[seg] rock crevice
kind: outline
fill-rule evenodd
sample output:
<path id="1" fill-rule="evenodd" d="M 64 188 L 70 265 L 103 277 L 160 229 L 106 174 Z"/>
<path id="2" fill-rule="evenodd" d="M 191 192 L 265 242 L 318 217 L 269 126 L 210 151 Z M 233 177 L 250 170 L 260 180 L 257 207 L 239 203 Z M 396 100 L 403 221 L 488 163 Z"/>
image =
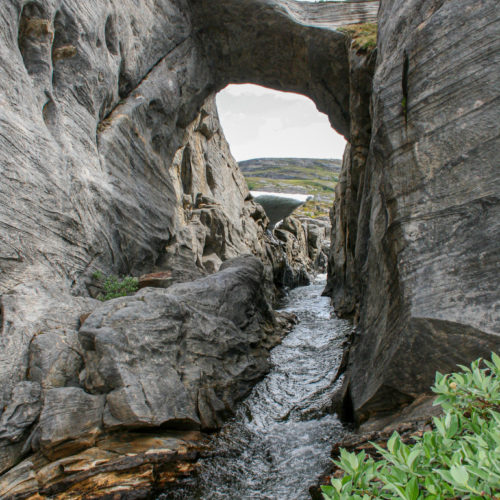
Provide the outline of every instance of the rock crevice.
<path id="1" fill-rule="evenodd" d="M 466 364 L 479 356 L 488 357 L 500 348 L 499 296 L 496 281 L 500 243 L 497 226 L 499 176 L 493 158 L 499 147 L 499 128 L 493 117 L 498 110 L 498 93 L 491 76 L 498 68 L 499 60 L 492 55 L 498 51 L 499 17 L 492 2 L 446 2 L 431 0 L 424 2 L 382 2 L 379 14 L 379 38 L 371 98 L 371 138 L 360 176 L 351 160 L 352 146 L 346 153 L 333 223 L 334 229 L 330 268 L 329 291 L 339 314 L 355 313 L 359 322 L 351 350 L 344 389 L 351 412 L 359 423 L 376 414 L 394 411 L 430 389 L 436 371 L 454 371 L 457 363 Z M 463 22 L 462 12 L 467 12 L 467 23 Z"/>

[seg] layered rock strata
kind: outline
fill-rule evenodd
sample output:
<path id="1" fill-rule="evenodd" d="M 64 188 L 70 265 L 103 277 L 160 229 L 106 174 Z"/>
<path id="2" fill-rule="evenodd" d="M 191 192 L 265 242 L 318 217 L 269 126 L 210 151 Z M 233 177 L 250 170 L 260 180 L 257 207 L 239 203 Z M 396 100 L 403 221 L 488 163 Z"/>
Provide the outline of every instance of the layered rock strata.
<path id="1" fill-rule="evenodd" d="M 137 275 L 157 271 L 170 271 L 177 281 L 192 279 L 217 270 L 224 260 L 248 252 L 259 256 L 266 262 L 266 276 L 272 280 L 274 261 L 283 262 L 280 245 L 265 237 L 266 219 L 260 208 L 248 198 L 248 191 L 222 135 L 213 104 L 213 93 L 231 81 L 249 80 L 287 90 L 302 90 L 320 101 L 343 131 L 349 118 L 347 92 L 343 80 L 346 67 L 344 35 L 331 27 L 374 15 L 374 4 L 343 4 L 321 9 L 317 6 L 267 0 L 249 2 L 229 1 L 148 0 L 113 3 L 102 1 L 5 0 L 0 7 L 0 163 L 2 170 L 0 197 L 1 332 L 0 337 L 0 468 L 3 472 L 36 447 L 33 430 L 42 419 L 47 425 L 38 442 L 48 446 L 52 435 L 46 417 L 65 398 L 74 398 L 74 408 L 89 408 L 88 433 L 94 433 L 92 412 L 100 413 L 103 395 L 86 393 L 78 376 L 86 361 L 77 334 L 81 317 L 85 317 L 99 304 L 88 296 L 93 272 Z M 248 43 L 260 40 L 259 50 L 248 50 Z M 256 60 L 249 66 L 247 56 L 253 53 Z M 284 44 L 279 51 L 274 48 L 279 38 Z M 272 49 L 272 57 L 262 55 L 267 47 Z M 64 413 L 53 422 L 63 425 Z"/>
<path id="2" fill-rule="evenodd" d="M 157 430 L 154 434 L 136 431 L 115 433 L 98 437 L 92 447 L 75 453 L 70 451 L 63 457 L 51 459 L 39 451 L 0 477 L 0 495 L 6 499 L 43 498 L 73 500 L 85 498 L 150 498 L 153 490 L 161 491 L 193 471 L 199 452 L 204 449 L 206 439 L 197 431 L 172 431 Z"/>
<path id="3" fill-rule="evenodd" d="M 478 356 L 489 357 L 491 351 L 500 351 L 500 304 L 498 286 L 500 244 L 499 207 L 500 178 L 496 156 L 500 146 L 498 115 L 500 94 L 495 76 L 500 70 L 500 19 L 496 1 L 392 1 L 381 2 L 376 64 L 371 97 L 367 96 L 365 84 L 353 89 L 351 98 L 364 102 L 365 111 L 359 135 L 351 131 L 351 145 L 346 152 L 333 223 L 334 235 L 330 264 L 331 273 L 329 287 L 336 309 L 343 314 L 358 312 L 359 322 L 350 357 L 344 389 L 346 408 L 359 422 L 411 403 L 432 384 L 435 371 L 453 371 L 458 363 L 466 364 Z M 354 64 L 351 71 L 359 75 L 358 65 Z"/>
<path id="4" fill-rule="evenodd" d="M 89 333 L 78 339 L 79 317 L 93 311 L 99 304 L 88 296 L 87 286 L 94 271 L 134 274 L 168 270 L 180 280 L 216 271 L 224 260 L 246 252 L 260 256 L 266 264 L 262 280 L 273 273 L 277 245 L 265 237 L 266 220 L 259 206 L 253 204 L 221 132 L 213 105 L 213 93 L 230 83 L 249 82 L 308 95 L 349 140 L 335 219 L 331 289 L 339 312 L 359 311 L 359 323 L 346 376 L 346 402 L 358 420 L 408 404 L 429 386 L 435 369 L 445 371 L 499 347 L 498 280 L 499 227 L 498 206 L 499 179 L 495 153 L 498 148 L 498 88 L 499 18 L 495 0 L 385 0 L 380 4 L 377 60 L 350 45 L 341 25 L 377 20 L 378 2 L 303 4 L 289 0 L 152 0 L 112 2 L 99 1 L 4 0 L 0 6 L 0 164 L 3 172 L 0 193 L 0 294 L 0 471 L 6 471 L 32 450 L 57 448 L 69 454 L 73 430 L 65 413 L 56 410 L 70 399 L 80 418 L 81 445 L 90 446 L 99 437 L 109 394 L 121 391 L 118 363 L 95 367 L 100 380 L 79 376 L 94 362 Z M 106 345 L 102 335 L 124 340 L 128 333 L 111 325 L 121 313 L 108 304 L 109 311 L 98 318 L 107 329 L 95 337 L 96 346 Z M 155 425 L 161 420 L 149 419 L 146 393 L 142 404 L 116 419 L 124 425 Z M 130 299 L 132 312 L 146 306 L 150 292 L 142 292 L 146 302 Z M 208 400 L 209 420 L 218 418 L 216 399 Z M 168 290 L 151 292 L 160 308 Z M 164 414 L 164 421 L 173 424 L 177 417 Z M 178 421 L 196 423 L 184 414 Z M 139 374 L 123 374 L 137 382 Z"/>
<path id="5" fill-rule="evenodd" d="M 289 287 L 308 285 L 315 274 L 326 272 L 329 249 L 329 242 L 330 224 L 326 221 L 302 217 L 300 218 L 291 216 L 285 218 L 272 232 L 280 244 L 284 258 L 281 266 L 274 266 L 274 281 L 282 286 Z"/>

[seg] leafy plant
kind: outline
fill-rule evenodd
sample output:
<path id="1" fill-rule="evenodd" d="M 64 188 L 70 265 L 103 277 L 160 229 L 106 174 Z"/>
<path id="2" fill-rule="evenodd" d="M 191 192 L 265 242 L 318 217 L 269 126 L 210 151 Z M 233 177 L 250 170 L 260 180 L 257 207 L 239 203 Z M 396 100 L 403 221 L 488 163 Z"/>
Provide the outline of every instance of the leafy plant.
<path id="1" fill-rule="evenodd" d="M 138 289 L 138 279 L 130 276 L 124 277 L 120 280 L 117 276 L 111 275 L 106 277 L 101 271 L 98 271 L 93 274 L 93 278 L 101 284 L 104 293 L 98 297 L 100 301 L 105 301 L 116 298 L 129 295 L 136 292 Z"/>
<path id="2" fill-rule="evenodd" d="M 387 442 L 387 449 L 372 443 L 383 458 L 375 461 L 364 452 L 356 454 L 341 450 L 340 459 L 334 463 L 344 471 L 343 478 L 333 478 L 330 485 L 321 487 L 326 500 L 368 500 L 372 498 L 414 500 L 424 499 L 433 500 L 458 499 L 500 499 L 500 357 L 493 352 L 491 362 L 480 359 L 473 362 L 470 368 L 461 365 L 462 372 L 445 375 L 437 373 L 433 390 L 438 395 L 434 404 L 440 404 L 444 413 L 442 417 L 434 418 L 434 429 L 414 438 L 415 444 L 406 445 L 396 431 Z"/>

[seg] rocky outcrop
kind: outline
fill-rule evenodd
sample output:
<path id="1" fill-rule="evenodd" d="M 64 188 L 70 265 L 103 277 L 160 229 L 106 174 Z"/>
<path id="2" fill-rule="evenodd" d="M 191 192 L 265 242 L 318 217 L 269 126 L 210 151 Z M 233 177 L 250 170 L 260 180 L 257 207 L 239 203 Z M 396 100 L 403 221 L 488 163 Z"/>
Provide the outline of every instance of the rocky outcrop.
<path id="1" fill-rule="evenodd" d="M 29 460 L 23 461 L 0 478 L 0 496 L 5 499 L 42 498 L 70 499 L 93 498 L 149 498 L 152 491 L 161 491 L 193 471 L 196 459 L 203 448 L 205 439 L 199 431 L 167 431 L 158 429 L 154 434 L 137 432 L 123 432 L 98 437 L 93 446 L 77 453 L 69 453 L 64 457 L 52 460 L 39 451 L 31 456 Z"/>
<path id="2" fill-rule="evenodd" d="M 345 385 L 347 407 L 358 421 L 410 404 L 420 394 L 429 390 L 435 371 L 453 371 L 458 363 L 466 364 L 473 359 L 500 350 L 500 316 L 498 307 L 499 199 L 500 179 L 495 155 L 499 148 L 498 106 L 499 90 L 493 75 L 500 71 L 498 58 L 500 22 L 496 1 L 392 1 L 381 2 L 377 59 L 371 95 L 371 116 L 364 119 L 360 147 L 356 146 L 351 127 L 351 146 L 346 153 L 335 211 L 330 288 L 334 304 L 342 314 L 359 311 L 359 323 L 350 356 Z M 354 90 L 352 97 L 366 103 L 366 93 Z M 356 63 L 353 72 L 360 74 Z"/>
<path id="3" fill-rule="evenodd" d="M 180 427 L 211 429 L 218 428 L 224 415 L 230 414 L 235 402 L 243 397 L 257 380 L 268 371 L 268 349 L 280 339 L 280 328 L 265 298 L 263 283 L 263 265 L 257 258 L 249 256 L 226 261 L 217 273 L 193 282 L 173 285 L 167 289 L 145 288 L 133 296 L 110 301 L 97 308 L 85 322 L 79 333 L 86 368 L 81 376 L 85 390 L 97 396 L 105 395 L 100 408 L 105 429 L 148 427 Z"/>
<path id="4" fill-rule="evenodd" d="M 331 225 L 329 221 L 326 217 L 319 217 L 317 218 L 300 218 L 302 225 L 306 227 L 308 256 L 312 264 L 314 270 L 318 273 L 327 273 L 328 257 L 330 250 L 330 245 Z"/>
<path id="5" fill-rule="evenodd" d="M 272 232 L 280 244 L 284 258 L 279 265 L 274 264 L 274 281 L 282 286 L 289 287 L 301 286 L 310 284 L 313 275 L 326 272 L 327 256 L 329 252 L 329 243 L 328 238 L 330 231 L 330 225 L 327 221 L 302 217 L 298 218 L 290 216 L 285 218 Z"/>
<path id="6" fill-rule="evenodd" d="M 92 442 L 99 428 L 95 418 L 103 412 L 104 393 L 88 394 L 79 375 L 89 357 L 77 338 L 80 322 L 100 304 L 89 297 L 93 272 L 137 275 L 154 272 L 170 272 L 174 281 L 186 281 L 217 270 L 223 261 L 244 253 L 259 255 L 265 263 L 265 282 L 271 283 L 275 268 L 284 261 L 280 243 L 267 236 L 265 213 L 248 198 L 248 191 L 221 132 L 213 102 L 213 93 L 231 81 L 250 80 L 289 90 L 309 89 L 342 129 L 348 119 L 347 95 L 340 76 L 345 69 L 344 35 L 330 27 L 374 15 L 373 4 L 337 5 L 321 10 L 317 6 L 267 0 L 259 0 L 252 9 L 246 2 L 212 2 L 177 0 L 142 0 L 140 8 L 131 0 L 118 4 L 102 1 L 5 0 L 0 7 L 0 165 L 3 173 L 0 194 L 2 238 L 0 242 L 0 321 L 0 471 L 5 471 L 35 448 L 50 449 L 51 440 L 64 448 L 72 431 L 82 435 L 81 444 Z M 281 39 L 286 45 L 249 65 L 240 56 L 247 53 L 257 26 L 262 33 L 260 51 Z M 67 411 L 56 412 L 60 404 L 72 401 Z M 333 91 L 339 98 L 334 102 L 327 98 Z M 73 430 L 68 424 L 70 418 L 76 418 Z"/>
<path id="7" fill-rule="evenodd" d="M 218 364 L 206 359 L 212 345 L 201 346 L 180 327 L 184 317 L 183 287 L 140 291 L 140 296 L 102 305 L 90 298 L 87 289 L 92 272 L 138 274 L 170 271 L 174 281 L 184 281 L 217 271 L 225 260 L 244 253 L 258 255 L 265 265 L 258 283 L 269 281 L 284 258 L 280 244 L 267 235 L 264 212 L 248 198 L 248 191 L 224 140 L 213 104 L 213 94 L 230 82 L 257 83 L 310 96 L 350 143 L 345 159 L 335 217 L 331 291 L 340 313 L 360 312 L 346 377 L 346 401 L 359 421 L 412 401 L 426 389 L 435 369 L 447 370 L 498 347 L 498 176 L 494 151 L 498 148 L 498 91 L 492 76 L 498 67 L 498 15 L 495 0 L 383 0 L 379 14 L 378 58 L 349 43 L 342 24 L 375 21 L 379 2 L 300 4 L 291 0 L 123 0 L 119 4 L 102 0 L 4 0 L 0 5 L 0 470 L 4 472 L 33 450 L 41 450 L 50 460 L 99 442 L 104 426 L 177 425 L 211 427 L 266 366 L 259 344 L 265 343 L 265 327 L 258 330 L 229 310 L 220 316 L 228 345 L 217 344 L 235 365 Z M 137 359 L 140 370 L 128 365 L 126 341 L 134 341 L 141 356 L 171 355 L 156 324 L 148 347 L 132 337 L 147 334 L 139 328 L 128 331 L 122 321 L 132 324 L 135 313 L 151 313 L 151 322 L 168 302 L 179 313 L 166 321 L 189 336 L 192 366 L 168 361 L 173 386 L 186 405 L 172 403 L 173 411 L 166 411 L 152 386 L 140 393 L 143 375 L 154 377 Z M 215 395 L 201 390 L 198 363 L 213 371 L 209 380 Z M 231 349 L 230 337 L 253 344 L 248 346 L 255 358 L 242 361 L 238 356 L 241 343 Z M 209 326 L 215 321 L 202 306 L 194 315 Z M 289 225 L 298 240 L 309 241 L 294 224 Z M 181 384 L 193 381 L 193 391 L 183 395 Z M 78 334 L 82 319 L 99 306 Z M 145 457 L 144 474 L 155 474 Z M 30 477 L 38 470 L 24 463 Z"/>
<path id="8" fill-rule="evenodd" d="M 183 472 L 196 455 L 197 438 L 188 438 L 189 433 L 178 433 L 176 439 L 165 440 L 159 428 L 207 430 L 219 428 L 223 418 L 231 413 L 235 405 L 267 371 L 269 349 L 281 340 L 292 319 L 286 315 L 276 316 L 265 297 L 262 263 L 252 255 L 225 261 L 218 273 L 192 282 L 172 285 L 168 289 L 144 288 L 135 295 L 109 301 L 98 306 L 79 330 L 82 363 L 80 375 L 81 387 L 63 386 L 47 388 L 42 406 L 40 402 L 40 384 L 26 382 L 15 389 L 13 408 L 4 412 L 2 422 L 10 423 L 2 437 L 17 443 L 24 431 L 38 420 L 30 437 L 30 447 L 36 453 L 0 480 L 0 495 L 4 498 L 17 493 L 23 499 L 34 491 L 49 496 L 68 488 L 83 488 L 87 495 L 95 489 L 102 495 L 109 489 L 139 489 L 157 486 Z M 133 430 L 157 428 L 156 440 L 133 437 L 125 448 L 123 436 Z M 151 469 L 163 471 L 144 476 Z M 129 484 L 126 479 L 139 476 Z"/>
<path id="9" fill-rule="evenodd" d="M 358 220 L 365 179 L 365 170 L 370 144 L 372 126 L 370 108 L 372 81 L 377 52 L 372 50 L 360 51 L 353 41 L 349 47 L 350 75 L 350 103 L 351 109 L 350 138 L 344 154 L 342 169 L 336 189 L 336 196 L 333 210 L 330 214 L 332 231 L 331 240 L 330 266 L 328 270 L 328 281 L 325 293 L 331 296 L 337 313 L 343 316 L 353 313 L 360 300 L 361 292 L 359 288 L 363 271 L 361 267 L 355 267 L 356 245 L 358 234 Z"/>
<path id="10" fill-rule="evenodd" d="M 349 65 L 346 48 L 346 35 L 337 29 L 347 24 L 377 21 L 378 1 L 343 2 L 325 5 L 310 3 L 302 3 L 292 0 L 254 0 L 250 1 L 234 0 L 191 0 L 195 30 L 213 67 L 215 79 L 222 89 L 228 83 L 255 83 L 279 90 L 298 92 L 311 98 L 319 110 L 327 114 L 333 127 L 343 135 L 348 136 L 350 119 L 349 106 Z"/>

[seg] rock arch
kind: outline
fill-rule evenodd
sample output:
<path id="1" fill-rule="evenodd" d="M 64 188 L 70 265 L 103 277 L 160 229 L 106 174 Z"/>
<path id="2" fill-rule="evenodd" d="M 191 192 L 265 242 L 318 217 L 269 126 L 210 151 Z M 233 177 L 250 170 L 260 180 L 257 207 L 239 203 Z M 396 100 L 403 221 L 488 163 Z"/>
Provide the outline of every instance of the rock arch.
<path id="1" fill-rule="evenodd" d="M 409 401 L 428 387 L 436 367 L 447 369 L 499 347 L 498 270 L 498 90 L 492 75 L 498 68 L 498 9 L 496 0 L 393 0 L 380 3 L 377 66 L 373 82 L 374 57 L 356 53 L 336 26 L 375 20 L 379 2 L 301 3 L 290 0 L 141 0 L 141 10 L 136 0 L 89 0 L 90 10 L 76 0 L 8 0 L 0 3 L 0 165 L 2 169 L 0 225 L 3 234 L 0 240 L 0 408 L 15 408 L 22 394 L 34 395 L 21 426 L 5 417 L 1 423 L 0 472 L 16 464 L 44 404 L 43 395 L 65 384 L 78 384 L 78 359 L 70 366 L 64 360 L 80 356 L 74 344 L 80 316 L 92 309 L 92 299 L 85 298 L 86 282 L 94 270 L 139 273 L 167 259 L 204 265 L 204 253 L 215 252 L 204 218 L 218 204 L 224 208 L 221 218 L 233 236 L 231 245 L 220 245 L 224 259 L 244 249 L 263 253 L 259 210 L 246 200 L 246 186 L 228 152 L 211 96 L 228 83 L 255 83 L 307 95 L 328 115 L 333 126 L 350 140 L 336 214 L 332 295 L 337 306 L 354 313 L 363 298 L 362 335 L 356 336 L 347 376 L 354 414 L 365 418 Z M 189 196 L 182 186 L 182 161 L 190 157 Z M 41 361 L 56 358 L 64 365 L 55 378 Z M 55 30 L 55 80 L 51 74 L 50 43 Z M 44 29 L 32 33 L 30 18 Z M 71 39 L 66 39 L 65 22 L 71 27 Z"/>
<path id="2" fill-rule="evenodd" d="M 219 89 L 230 83 L 252 83 L 283 91 L 291 91 L 305 95 L 314 101 L 319 110 L 327 114 L 333 127 L 348 139 L 350 133 L 350 66 L 346 34 L 337 29 L 345 25 L 372 22 L 377 22 L 378 1 L 343 2 L 328 4 L 302 3 L 291 0 L 220 1 L 216 3 L 204 0 L 192 0 L 194 29 L 195 38 L 199 39 L 212 68 L 215 84 Z"/>

